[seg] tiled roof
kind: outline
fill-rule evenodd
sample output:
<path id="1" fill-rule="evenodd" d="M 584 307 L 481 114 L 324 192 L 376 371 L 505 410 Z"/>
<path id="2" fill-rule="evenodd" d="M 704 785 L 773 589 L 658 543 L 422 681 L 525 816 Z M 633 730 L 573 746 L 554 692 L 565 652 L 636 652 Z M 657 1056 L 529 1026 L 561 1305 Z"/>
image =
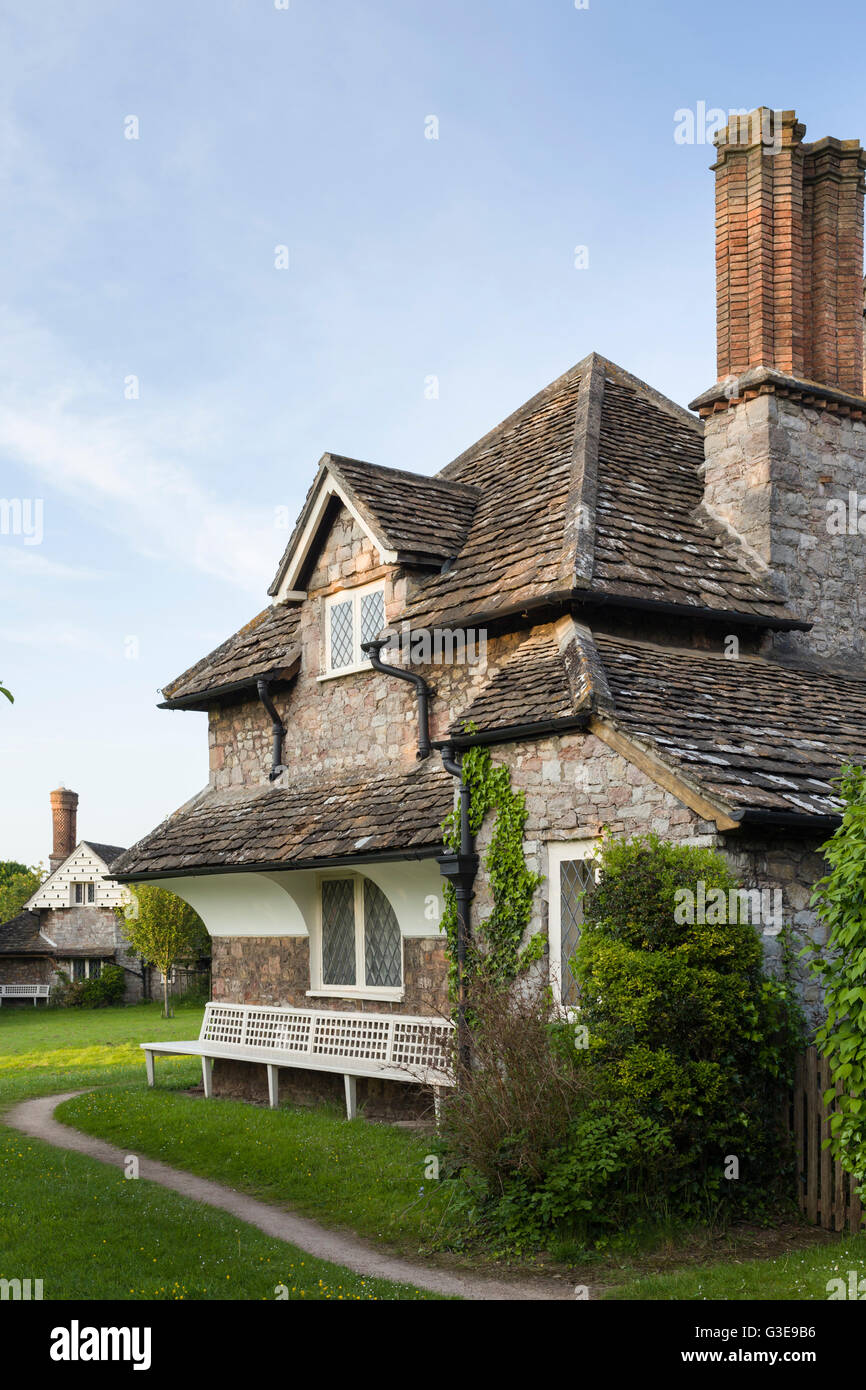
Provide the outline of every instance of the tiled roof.
<path id="1" fill-rule="evenodd" d="M 522 407 L 439 475 L 477 487 L 482 496 L 465 542 L 451 568 L 424 581 L 406 616 L 418 625 L 454 623 L 550 599 L 562 601 L 576 588 L 589 600 L 595 594 L 784 620 L 792 618 L 769 583 L 751 573 L 736 541 L 701 510 L 703 487 L 698 469 L 703 460 L 702 425 L 694 417 L 606 359 L 593 354 Z"/>
<path id="2" fill-rule="evenodd" d="M 270 595 L 277 595 L 309 525 L 313 524 L 321 497 L 335 483 L 371 533 L 386 550 L 393 552 L 403 561 L 438 566 L 458 553 L 467 533 L 478 499 L 475 490 L 460 482 L 385 467 L 327 452 L 322 459 L 269 591 Z M 324 512 L 318 524 L 325 525 Z"/>
<path id="3" fill-rule="evenodd" d="M 376 854 L 432 853 L 442 848 L 442 822 L 453 806 L 453 779 L 431 761 L 405 774 L 392 772 L 355 781 L 318 779 L 284 788 L 262 787 L 203 793 L 130 849 L 113 868 L 114 875 L 122 880 L 138 875 L 274 865 L 295 867 L 357 857 L 359 861 Z"/>
<path id="4" fill-rule="evenodd" d="M 122 854 L 126 852 L 124 847 L 115 846 L 91 841 L 83 841 L 103 862 L 108 868 L 112 862 Z"/>
<path id="5" fill-rule="evenodd" d="M 207 707 L 208 699 L 196 700 L 200 696 L 217 697 L 241 682 L 251 682 L 263 676 L 284 674 L 285 679 L 301 653 L 297 638 L 299 615 L 297 606 L 279 604 L 265 609 L 243 628 L 181 675 L 164 687 L 162 692 L 168 705 L 181 700 L 191 707 Z"/>
<path id="6" fill-rule="evenodd" d="M 20 953 L 53 955 L 53 949 L 47 941 L 39 935 L 40 915 L 25 909 L 15 917 L 0 925 L 0 954 L 15 955 Z"/>
<path id="7" fill-rule="evenodd" d="M 839 676 L 829 671 L 791 667 L 756 657 L 733 659 L 698 649 L 669 649 L 597 635 L 595 640 L 614 698 L 616 724 L 635 739 L 651 741 L 660 755 L 734 810 L 815 815 L 835 814 L 839 806 L 829 782 L 846 762 L 863 763 L 866 758 L 866 681 Z"/>

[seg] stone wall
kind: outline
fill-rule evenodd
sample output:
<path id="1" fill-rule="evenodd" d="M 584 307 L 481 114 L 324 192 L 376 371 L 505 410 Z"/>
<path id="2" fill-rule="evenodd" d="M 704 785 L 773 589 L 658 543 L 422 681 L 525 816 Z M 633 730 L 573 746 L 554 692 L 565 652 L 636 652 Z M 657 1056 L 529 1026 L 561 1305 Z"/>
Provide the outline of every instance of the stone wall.
<path id="1" fill-rule="evenodd" d="M 862 667 L 866 654 L 866 424 L 848 411 L 821 409 L 769 393 L 738 402 L 710 416 L 705 423 L 705 501 L 715 515 L 723 517 L 782 582 L 795 615 L 815 624 L 810 632 L 776 639 L 776 644 Z M 828 503 L 844 503 L 848 522 L 849 493 L 854 492 L 854 534 L 834 534 L 830 527 L 839 510 Z M 862 529 L 857 505 L 863 497 Z"/>
<path id="2" fill-rule="evenodd" d="M 28 957 L 0 956 L 0 983 L 52 984 L 54 980 L 54 961 L 49 957 Z M 3 1000 L 3 1007 L 15 1001 Z M 24 1001 L 32 1008 L 32 999 Z"/>

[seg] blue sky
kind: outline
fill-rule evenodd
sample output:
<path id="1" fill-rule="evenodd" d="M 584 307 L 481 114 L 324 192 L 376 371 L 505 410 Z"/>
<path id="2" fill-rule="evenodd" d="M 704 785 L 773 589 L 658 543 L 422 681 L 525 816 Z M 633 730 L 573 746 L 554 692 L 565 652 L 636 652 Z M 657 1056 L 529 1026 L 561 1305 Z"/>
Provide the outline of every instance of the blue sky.
<path id="1" fill-rule="evenodd" d="M 592 0 L 580 11 L 571 0 L 291 0 L 285 11 L 270 0 L 5 1 L 0 26 L 0 498 L 43 501 L 42 538 L 0 533 L 0 678 L 15 691 L 16 706 L 0 708 L 0 858 L 46 859 L 50 845 L 49 790 L 61 781 L 80 792 L 80 835 L 129 845 L 207 780 L 205 715 L 157 711 L 158 689 L 260 610 L 285 540 L 277 508 L 295 515 L 325 449 L 421 472 L 435 471 L 548 381 L 595 348 L 684 403 L 715 380 L 712 146 L 674 142 L 674 112 L 683 108 L 795 107 L 812 137 L 866 137 L 860 56 L 866 25 L 861 3 L 699 6 L 682 1 Z M 275 268 L 275 246 L 288 247 L 289 269 Z M 574 268 L 576 245 L 588 247 L 588 268 Z M 438 400 L 424 393 L 429 376 L 439 378 Z M 424 138 L 435 115 L 439 139 Z"/>

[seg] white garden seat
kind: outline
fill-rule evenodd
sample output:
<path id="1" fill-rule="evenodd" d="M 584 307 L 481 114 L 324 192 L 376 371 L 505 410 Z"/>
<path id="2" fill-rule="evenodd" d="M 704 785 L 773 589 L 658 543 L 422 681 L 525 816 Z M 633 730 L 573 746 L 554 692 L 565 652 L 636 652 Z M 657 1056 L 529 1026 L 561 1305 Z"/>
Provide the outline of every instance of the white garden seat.
<path id="1" fill-rule="evenodd" d="M 49 984 L 39 983 L 0 983 L 0 1007 L 4 998 L 18 999 L 23 998 L 32 998 L 35 1007 L 39 998 L 48 1001 L 50 989 Z"/>
<path id="2" fill-rule="evenodd" d="M 344 1077 L 347 1117 L 352 1120 L 357 1113 L 356 1080 L 359 1076 L 432 1086 L 438 1112 L 440 1088 L 453 1084 L 450 1066 L 453 1025 L 446 1019 L 393 1014 L 355 1013 L 208 1002 L 198 1040 L 140 1043 L 145 1053 L 148 1086 L 154 1086 L 154 1054 L 201 1056 L 205 1097 L 212 1097 L 212 1066 L 214 1058 L 262 1063 L 267 1069 L 270 1106 L 276 1108 L 278 1097 L 278 1070 L 280 1066 L 340 1074 Z"/>

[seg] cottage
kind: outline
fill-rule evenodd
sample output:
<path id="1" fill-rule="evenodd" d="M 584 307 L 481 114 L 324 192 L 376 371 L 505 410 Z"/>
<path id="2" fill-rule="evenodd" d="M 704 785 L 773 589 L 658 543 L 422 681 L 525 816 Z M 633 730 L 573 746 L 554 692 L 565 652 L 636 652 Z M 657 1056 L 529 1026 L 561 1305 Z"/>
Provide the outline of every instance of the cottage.
<path id="1" fill-rule="evenodd" d="M 210 784 L 113 865 L 120 882 L 158 880 L 193 903 L 212 935 L 214 1001 L 432 1017 L 447 1012 L 447 961 L 440 929 L 442 821 L 455 802 L 454 766 L 468 743 L 487 743 L 527 798 L 527 856 L 543 877 L 530 928 L 547 937 L 546 973 L 567 1002 L 572 952 L 598 837 L 653 831 L 672 840 L 719 847 L 731 860 L 751 901 L 775 905 L 767 920 L 756 919 L 772 965 L 783 950 L 778 916 L 792 928 L 794 947 L 817 931 L 808 896 L 822 864 L 818 848 L 839 818 L 831 781 L 842 762 L 866 755 L 866 549 L 859 534 L 828 528 L 829 507 L 866 483 L 862 292 L 864 152 L 856 140 L 808 143 L 794 112 L 775 112 L 773 148 L 763 145 L 761 114 L 716 138 L 718 380 L 686 410 L 596 352 L 586 357 L 431 478 L 325 453 L 270 590 L 270 606 L 164 689 L 164 709 L 208 712 Z M 445 659 L 414 663 L 404 644 L 365 646 L 406 626 L 426 634 L 483 635 L 482 660 Z M 422 1093 L 393 1081 L 360 1081 L 369 1114 L 417 1110 Z M 213 1081 L 218 1092 L 263 1095 L 262 1068 L 221 1059 Z M 279 1082 L 286 1096 L 339 1095 L 339 1077 L 282 1069 Z M 473 914 L 489 908 L 484 826 Z M 804 975 L 802 993 L 813 1019 L 821 1006 Z M 437 650 L 469 652 L 468 641 Z"/>
<path id="2" fill-rule="evenodd" d="M 20 992 L 19 986 L 41 986 L 46 990 L 59 981 L 61 971 L 74 981 L 97 977 L 107 963 L 123 967 L 127 983 L 125 997 L 128 1003 L 150 995 L 150 970 L 129 952 L 115 909 L 129 901 L 129 891 L 109 875 L 110 864 L 126 851 L 121 847 L 77 838 L 78 794 L 62 786 L 50 793 L 54 841 L 49 859 L 50 873 L 16 917 L 0 925 L 0 983 L 5 999 L 29 999 L 33 992 Z"/>

